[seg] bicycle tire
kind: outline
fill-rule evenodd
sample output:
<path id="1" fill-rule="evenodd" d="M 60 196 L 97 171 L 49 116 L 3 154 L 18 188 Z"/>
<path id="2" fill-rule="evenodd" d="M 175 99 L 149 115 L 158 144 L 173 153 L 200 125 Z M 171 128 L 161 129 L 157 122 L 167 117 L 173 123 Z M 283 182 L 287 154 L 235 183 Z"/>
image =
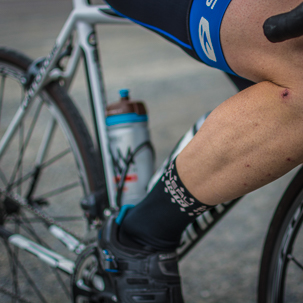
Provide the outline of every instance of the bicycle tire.
<path id="1" fill-rule="evenodd" d="M 288 187 L 278 205 L 270 225 L 264 246 L 259 276 L 258 297 L 258 302 L 261 303 L 303 302 L 303 232 L 302 228 L 303 214 L 303 168 L 301 168 Z"/>
<path id="2" fill-rule="evenodd" d="M 74 233 L 81 234 L 76 238 L 83 241 L 86 234 L 88 224 L 79 203 L 82 197 L 90 193 L 97 191 L 103 183 L 98 167 L 98 160 L 91 137 L 83 120 L 76 107 L 64 89 L 55 81 L 46 86 L 32 104 L 1 159 L 0 174 L 0 188 L 25 198 L 35 211 L 46 213 L 63 227 L 70 230 Z M 25 251 L 12 246 L 8 241 L 0 237 L 0 302 L 65 302 L 70 299 L 70 277 L 58 272 Z M 16 51 L 6 48 L 0 48 L 0 139 L 2 135 L 1 125 L 5 126 L 10 122 L 9 115 L 14 114 L 22 99 L 24 92 L 25 72 L 32 62 L 28 57 Z M 48 235 L 45 223 L 26 209 L 11 203 L 12 207 L 4 200 L 0 205 L 0 226 L 13 233 L 19 233 L 34 241 L 48 247 L 72 260 L 76 259 L 75 254 L 67 251 L 66 247 L 54 237 Z M 37 160 L 42 153 L 38 176 L 33 173 L 37 171 Z M 18 97 L 16 104 L 14 102 L 14 97 Z"/>

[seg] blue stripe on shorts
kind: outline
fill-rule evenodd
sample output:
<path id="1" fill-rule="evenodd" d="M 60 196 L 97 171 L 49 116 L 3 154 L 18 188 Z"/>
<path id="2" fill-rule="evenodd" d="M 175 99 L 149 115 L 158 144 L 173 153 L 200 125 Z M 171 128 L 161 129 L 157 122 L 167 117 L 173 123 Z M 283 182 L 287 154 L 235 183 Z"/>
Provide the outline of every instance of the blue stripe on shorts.
<path id="1" fill-rule="evenodd" d="M 191 38 L 194 49 L 202 61 L 211 66 L 235 75 L 228 65 L 224 57 L 220 41 L 220 29 L 223 17 L 228 6 L 231 0 L 193 0 L 193 1 L 190 13 L 189 25 Z"/>

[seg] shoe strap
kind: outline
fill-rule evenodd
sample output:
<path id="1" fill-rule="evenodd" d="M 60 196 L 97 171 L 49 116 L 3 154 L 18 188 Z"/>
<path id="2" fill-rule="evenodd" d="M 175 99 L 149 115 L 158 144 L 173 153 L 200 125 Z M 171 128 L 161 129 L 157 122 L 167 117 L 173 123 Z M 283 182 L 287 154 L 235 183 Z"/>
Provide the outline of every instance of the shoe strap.
<path id="1" fill-rule="evenodd" d="M 147 274 L 148 270 L 148 264 L 147 260 L 142 260 L 138 259 L 133 261 L 131 260 L 126 260 L 128 261 L 118 259 L 108 250 L 102 250 L 101 253 L 101 264 L 104 270 L 108 272 L 114 273 L 118 273 L 121 271 L 128 270 L 133 271 L 137 271 L 138 273 Z"/>

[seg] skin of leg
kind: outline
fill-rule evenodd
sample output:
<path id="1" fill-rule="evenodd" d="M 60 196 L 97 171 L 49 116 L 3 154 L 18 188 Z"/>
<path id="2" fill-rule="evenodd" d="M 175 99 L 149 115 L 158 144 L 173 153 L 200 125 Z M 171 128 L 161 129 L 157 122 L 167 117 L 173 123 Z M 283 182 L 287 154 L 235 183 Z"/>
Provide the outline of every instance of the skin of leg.
<path id="1" fill-rule="evenodd" d="M 221 26 L 221 41 L 224 54 L 228 64 L 239 75 L 258 83 L 228 99 L 213 111 L 194 138 L 180 154 L 177 159 L 177 169 L 181 179 L 189 191 L 200 201 L 206 204 L 213 205 L 225 202 L 243 195 L 273 181 L 303 162 L 303 91 L 302 86 L 303 74 L 303 39 L 299 38 L 277 44 L 273 44 L 267 41 L 263 34 L 262 26 L 264 21 L 270 16 L 288 11 L 299 5 L 302 1 L 286 0 L 233 0 L 227 10 Z"/>

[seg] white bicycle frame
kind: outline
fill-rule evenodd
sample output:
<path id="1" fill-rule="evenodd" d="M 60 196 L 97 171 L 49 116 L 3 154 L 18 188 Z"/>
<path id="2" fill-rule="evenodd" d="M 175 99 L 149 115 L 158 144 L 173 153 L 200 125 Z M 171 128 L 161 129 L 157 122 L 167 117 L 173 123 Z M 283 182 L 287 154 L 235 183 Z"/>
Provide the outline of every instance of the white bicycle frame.
<path id="1" fill-rule="evenodd" d="M 81 55 L 83 55 L 88 78 L 89 88 L 96 126 L 96 134 L 103 161 L 105 180 L 114 180 L 114 171 L 109 149 L 107 131 L 106 133 L 105 112 L 107 102 L 101 66 L 99 59 L 97 44 L 94 26 L 97 24 L 108 23 L 114 24 L 125 23 L 131 23 L 126 19 L 110 15 L 103 12 L 110 6 L 102 5 L 90 5 L 87 0 L 73 0 L 73 9 L 63 27 L 56 41 L 54 48 L 48 56 L 43 62 L 43 64 L 28 90 L 26 91 L 25 96 L 20 106 L 0 142 L 0 158 L 8 146 L 10 141 L 25 115 L 31 102 L 45 85 L 51 80 L 64 79 L 66 88 L 68 88 L 75 74 Z M 75 31 L 77 34 L 77 39 L 65 71 L 55 67 L 58 61 L 61 53 L 68 40 Z M 110 208 L 117 208 L 115 186 L 113 182 L 106 182 Z"/>

